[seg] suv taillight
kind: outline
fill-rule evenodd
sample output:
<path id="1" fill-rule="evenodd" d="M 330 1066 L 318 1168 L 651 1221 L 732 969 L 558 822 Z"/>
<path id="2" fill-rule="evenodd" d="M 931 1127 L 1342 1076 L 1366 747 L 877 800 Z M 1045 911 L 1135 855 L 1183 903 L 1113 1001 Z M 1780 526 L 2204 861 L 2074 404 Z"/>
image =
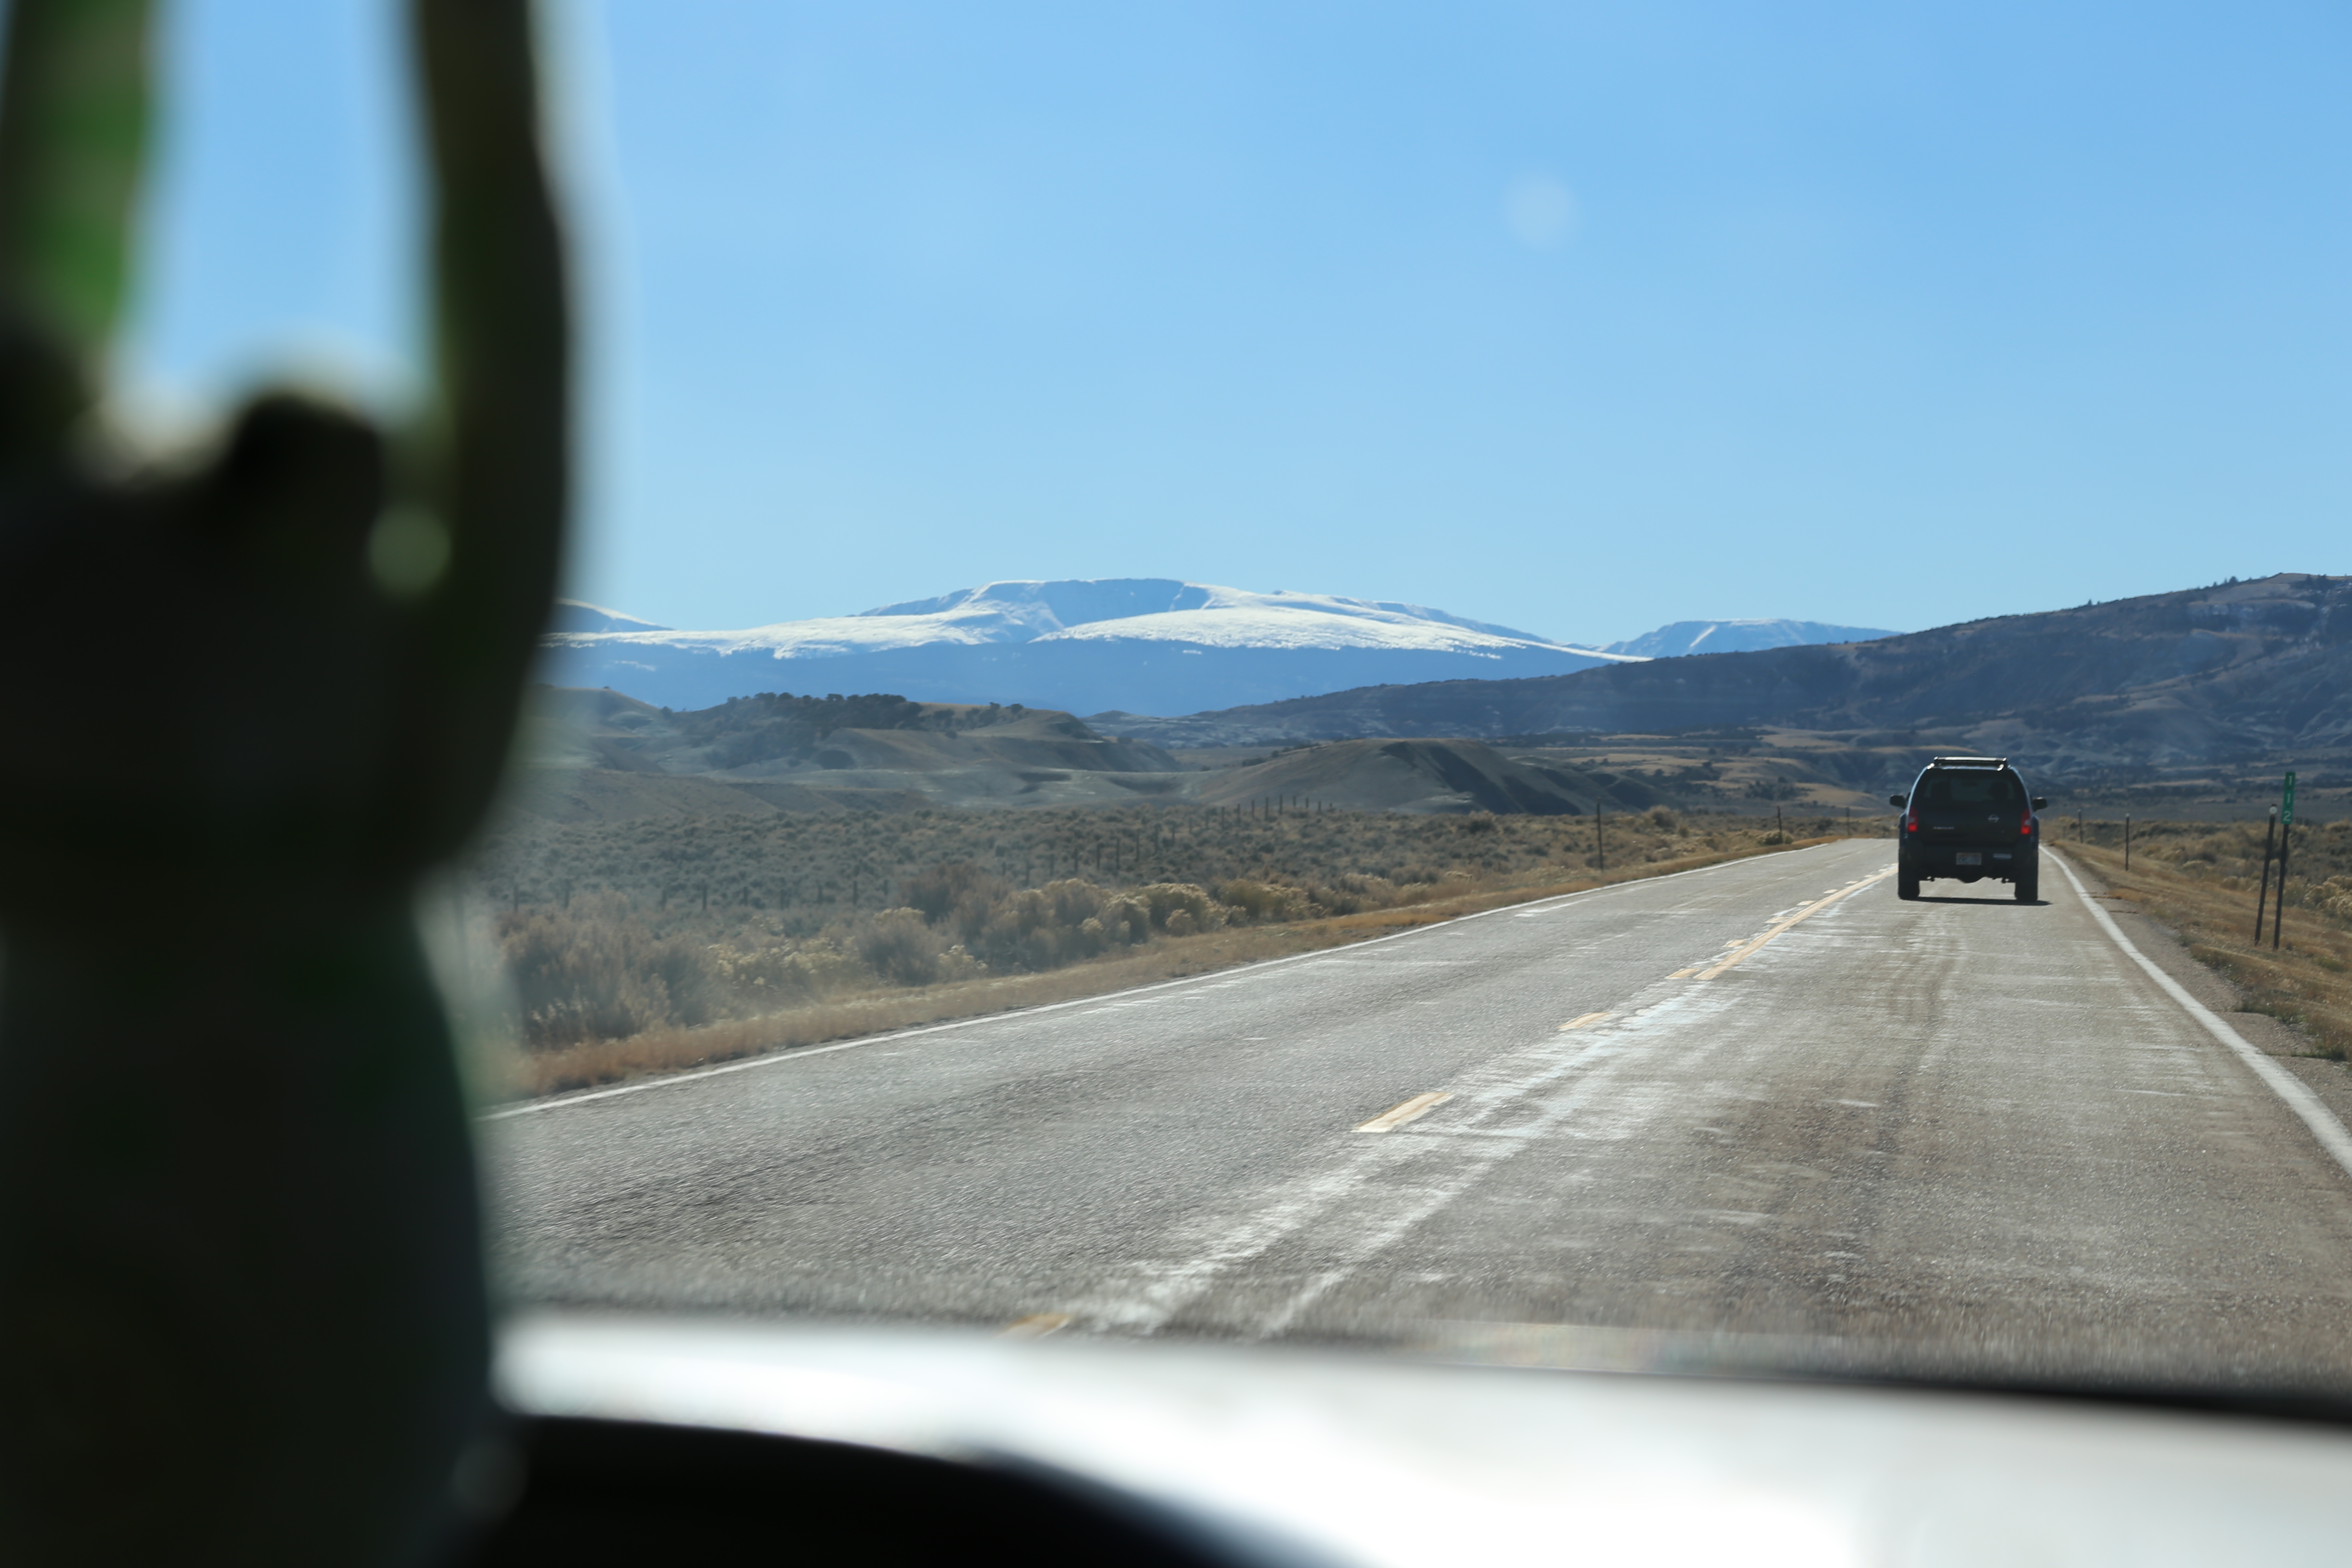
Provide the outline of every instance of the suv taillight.
<path id="1" fill-rule="evenodd" d="M 1916 805 L 1908 808 L 1906 815 L 1906 830 L 1915 834 L 1918 831 L 1918 822 Z"/>
<path id="2" fill-rule="evenodd" d="M 2021 836 L 2029 836 L 2033 832 L 2034 820 L 2030 809 L 2021 814 L 2019 831 Z"/>

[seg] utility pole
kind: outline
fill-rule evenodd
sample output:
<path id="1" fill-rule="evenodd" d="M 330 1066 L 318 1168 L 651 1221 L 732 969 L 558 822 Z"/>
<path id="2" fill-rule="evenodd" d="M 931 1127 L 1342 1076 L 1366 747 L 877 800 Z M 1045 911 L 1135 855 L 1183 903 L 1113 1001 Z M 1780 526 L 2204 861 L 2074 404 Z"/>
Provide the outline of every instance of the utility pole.
<path id="1" fill-rule="evenodd" d="M 2123 846 L 2124 849 L 2124 868 L 2128 871 L 2130 865 L 2130 836 L 2132 817 L 2127 812 L 2124 818 Z"/>
<path id="2" fill-rule="evenodd" d="M 1596 869 L 1605 870 L 1605 841 L 1603 832 L 1605 811 L 1596 803 Z"/>

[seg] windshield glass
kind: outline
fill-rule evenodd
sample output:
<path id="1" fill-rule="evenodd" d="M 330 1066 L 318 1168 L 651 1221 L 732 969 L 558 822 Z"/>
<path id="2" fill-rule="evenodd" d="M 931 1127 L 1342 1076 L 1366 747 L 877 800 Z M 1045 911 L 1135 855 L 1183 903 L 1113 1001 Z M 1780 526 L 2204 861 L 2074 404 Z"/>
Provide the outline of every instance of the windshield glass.
<path id="1" fill-rule="evenodd" d="M 1958 807 L 1977 805 L 2015 805 L 2022 803 L 2023 794 L 2011 773 L 1990 772 L 1939 771 L 1927 774 L 1918 792 L 1922 805 L 1933 807 Z"/>
<path id="2" fill-rule="evenodd" d="M 1880 1374 L 1988 1384 L 2342 1391 L 2352 1373 L 2351 579 L 2343 575 L 2352 244 L 2340 10 L 1782 7 L 657 5 L 590 0 L 544 8 L 550 124 L 579 335 L 572 539 L 496 807 L 420 900 L 470 1061 L 493 1265 L 509 1304 L 1344 1346 L 1499 1363 Z M 157 258 L 124 347 L 124 436 L 174 451 L 257 365 L 425 419 L 447 331 L 404 289 L 425 236 L 393 34 L 353 7 L 189 6 L 166 39 L 169 152 L 147 201 Z M 249 712 L 231 700 L 150 746 L 135 694 L 178 652 L 107 653 L 121 729 L 85 763 L 173 775 L 200 743 L 268 762 L 253 718 L 394 710 L 363 661 L 330 668 L 168 574 L 245 661 L 312 680 Z M 396 507 L 364 534 L 383 602 L 406 605 L 478 557 Z M 57 647 L 114 646 L 102 596 L 54 623 Z M 388 744 L 320 767 L 385 756 L 396 796 L 440 755 Z M 1902 792 L 2002 822 L 1906 824 Z M 404 435 L 371 458 L 403 475 L 439 448 Z M 485 667 L 452 644 L 452 712 Z"/>

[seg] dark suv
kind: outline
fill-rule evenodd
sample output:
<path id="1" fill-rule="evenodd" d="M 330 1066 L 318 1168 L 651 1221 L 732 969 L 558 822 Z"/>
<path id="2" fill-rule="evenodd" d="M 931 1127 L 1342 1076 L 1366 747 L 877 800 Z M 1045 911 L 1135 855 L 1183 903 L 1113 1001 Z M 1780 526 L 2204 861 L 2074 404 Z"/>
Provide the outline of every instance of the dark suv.
<path id="1" fill-rule="evenodd" d="M 1891 804 L 1905 810 L 1898 829 L 1897 892 L 1902 900 L 1917 899 L 1922 879 L 1945 877 L 1970 884 L 1989 877 L 2013 883 L 2016 901 L 2032 904 L 2038 897 L 2039 810 L 2047 804 L 2044 797 L 2032 795 L 2006 758 L 1937 757 L 1919 774 L 1909 795 L 1889 796 Z"/>

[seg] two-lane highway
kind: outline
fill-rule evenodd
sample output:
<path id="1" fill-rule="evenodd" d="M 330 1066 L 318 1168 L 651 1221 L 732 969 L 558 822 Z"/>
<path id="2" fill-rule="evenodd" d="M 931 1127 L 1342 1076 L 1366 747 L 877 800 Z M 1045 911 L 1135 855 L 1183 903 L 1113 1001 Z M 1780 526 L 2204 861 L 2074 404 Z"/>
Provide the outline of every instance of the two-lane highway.
<path id="1" fill-rule="evenodd" d="M 507 1274 L 523 1300 L 1034 1324 L 1098 1331 L 1471 1344 L 1490 1336 L 1654 1331 L 1790 1348 L 1788 1358 L 1975 1375 L 2342 1379 L 2352 1370 L 2352 1179 L 2281 1095 L 2121 950 L 2055 866 L 2029 907 L 1996 883 L 1907 904 L 1895 898 L 1888 844 L 1865 840 L 1732 864 L 1472 918 L 1365 945 L 1077 1004 L 784 1057 L 506 1111 L 485 1124 Z"/>

